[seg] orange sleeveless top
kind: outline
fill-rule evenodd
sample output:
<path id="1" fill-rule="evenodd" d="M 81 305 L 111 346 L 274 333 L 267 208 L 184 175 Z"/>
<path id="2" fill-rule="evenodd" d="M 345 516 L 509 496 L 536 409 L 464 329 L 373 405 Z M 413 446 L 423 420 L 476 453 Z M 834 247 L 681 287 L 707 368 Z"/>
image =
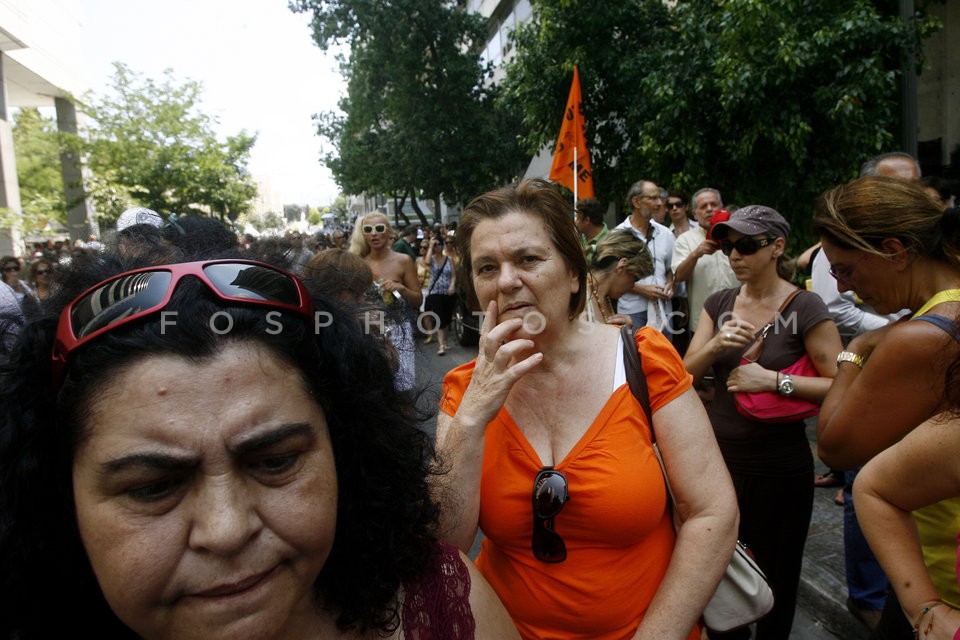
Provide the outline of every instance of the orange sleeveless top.
<path id="1" fill-rule="evenodd" d="M 568 455 L 554 466 L 567 477 L 570 498 L 554 521 L 554 530 L 566 541 L 567 560 L 552 565 L 535 559 L 531 549 L 533 525 L 532 499 L 533 481 L 543 464 L 505 408 L 487 427 L 481 484 L 480 526 L 485 536 L 476 564 L 503 601 L 524 639 L 554 638 L 559 639 L 624 640 L 633 636 L 667 569 L 675 538 L 662 472 L 651 445 L 650 430 L 643 411 L 625 383 L 620 385 Z M 653 413 L 690 388 L 693 381 L 675 350 L 661 333 L 649 327 L 637 333 Z M 474 361 L 456 368 L 445 376 L 441 411 L 454 415 L 473 372 Z M 690 640 L 699 639 L 699 628 L 689 633 Z"/>

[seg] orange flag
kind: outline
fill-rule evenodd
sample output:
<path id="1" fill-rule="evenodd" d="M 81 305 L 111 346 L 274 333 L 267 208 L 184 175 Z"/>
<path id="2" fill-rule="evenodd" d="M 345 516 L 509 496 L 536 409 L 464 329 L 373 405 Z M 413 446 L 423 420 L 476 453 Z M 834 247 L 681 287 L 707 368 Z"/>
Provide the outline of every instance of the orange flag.
<path id="1" fill-rule="evenodd" d="M 594 192 L 589 152 L 586 145 L 578 69 L 574 65 L 573 80 L 551 166 L 549 178 L 576 193 L 578 199 L 593 198 Z M 573 152 L 576 148 L 576 160 Z"/>

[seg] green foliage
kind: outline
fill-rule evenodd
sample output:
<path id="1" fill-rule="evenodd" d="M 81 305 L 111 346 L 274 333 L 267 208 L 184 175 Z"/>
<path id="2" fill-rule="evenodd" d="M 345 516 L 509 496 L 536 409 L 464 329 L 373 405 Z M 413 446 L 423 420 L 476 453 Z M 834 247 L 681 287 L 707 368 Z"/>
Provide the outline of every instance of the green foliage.
<path id="1" fill-rule="evenodd" d="M 44 117 L 36 108 L 20 109 L 13 117 L 13 136 L 22 212 L 9 212 L 6 217 L 28 235 L 38 233 L 48 224 L 54 222 L 66 224 L 66 206 L 64 200 L 64 188 L 60 165 L 60 146 L 56 123 L 53 119 Z"/>
<path id="2" fill-rule="evenodd" d="M 287 222 L 281 214 L 271 211 L 260 213 L 249 211 L 241 213 L 238 217 L 238 222 L 242 228 L 244 224 L 249 224 L 259 232 L 268 231 L 279 233 L 286 227 Z"/>
<path id="3" fill-rule="evenodd" d="M 315 207 L 310 209 L 307 216 L 307 220 L 309 224 L 314 226 L 319 225 L 322 221 L 322 213 Z"/>
<path id="4" fill-rule="evenodd" d="M 283 207 L 283 217 L 290 222 L 295 222 L 300 220 L 301 214 L 305 214 L 309 209 L 309 205 L 285 204 Z"/>
<path id="5" fill-rule="evenodd" d="M 81 107 L 93 120 L 82 147 L 89 166 L 98 179 L 93 182 L 91 192 L 99 212 L 109 223 L 130 205 L 137 204 L 151 208 L 162 214 L 194 212 L 212 214 L 232 220 L 249 208 L 257 189 L 246 166 L 256 138 L 243 131 L 220 142 L 212 129 L 217 121 L 200 110 L 201 84 L 191 80 L 179 84 L 168 69 L 162 82 L 142 78 L 123 64 L 115 63 L 115 73 L 109 95 L 89 97 Z"/>
<path id="6" fill-rule="evenodd" d="M 637 153 L 637 146 L 648 142 L 642 126 L 654 117 L 650 104 L 640 87 L 668 33 L 667 8 L 662 0 L 607 0 L 600 11 L 590 0 L 533 0 L 533 19 L 515 31 L 516 54 L 508 64 L 501 99 L 503 108 L 522 115 L 525 151 L 535 155 L 546 143 L 552 148 L 557 139 L 571 83 L 573 66 L 578 65 L 584 104 L 584 113 L 596 194 L 600 199 L 619 200 L 631 182 L 649 175 L 649 167 Z"/>
<path id="7" fill-rule="evenodd" d="M 619 202 L 628 184 L 645 177 L 667 187 L 691 190 L 707 185 L 720 188 L 727 203 L 773 205 L 795 224 L 795 246 L 803 244 L 813 200 L 822 191 L 854 176 L 860 163 L 871 155 L 894 148 L 899 122 L 898 100 L 902 61 L 936 26 L 921 15 L 905 24 L 888 5 L 864 0 L 680 0 L 670 8 L 658 0 L 607 0 L 601 13 L 588 0 L 534 0 L 535 19 L 518 33 L 516 55 L 509 67 L 503 100 L 523 112 L 528 152 L 555 140 L 573 65 L 579 65 L 595 181 L 599 196 Z"/>
<path id="8" fill-rule="evenodd" d="M 488 71 L 480 66 L 479 50 L 486 37 L 486 23 L 481 17 L 466 13 L 457 3 L 443 0 L 394 0 L 390 2 L 295 0 L 289 4 L 294 11 L 311 12 L 314 40 L 324 49 L 341 42 L 350 45 L 350 59 L 341 56 L 341 72 L 349 79 L 347 96 L 338 104 L 342 113 L 325 113 L 315 116 L 319 133 L 336 148 L 324 159 L 341 188 L 348 193 L 369 192 L 408 197 L 461 202 L 518 175 L 523 157 L 517 144 L 516 121 L 495 107 L 495 89 L 486 82 Z"/>
<path id="9" fill-rule="evenodd" d="M 339 223 L 347 223 L 350 219 L 350 212 L 348 206 L 346 197 L 342 194 L 339 194 L 329 208 L 330 212 L 334 213 L 336 217 L 335 220 Z"/>

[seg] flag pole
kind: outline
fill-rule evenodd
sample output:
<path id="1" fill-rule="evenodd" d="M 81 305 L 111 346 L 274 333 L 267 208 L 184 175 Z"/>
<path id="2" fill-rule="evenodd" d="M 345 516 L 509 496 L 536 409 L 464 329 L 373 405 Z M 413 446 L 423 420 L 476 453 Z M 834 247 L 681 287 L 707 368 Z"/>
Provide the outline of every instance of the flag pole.
<path id="1" fill-rule="evenodd" d="M 574 174 L 573 178 L 574 188 L 574 211 L 576 211 L 578 203 L 578 187 L 577 164 L 578 160 L 577 153 L 577 146 L 575 145 L 573 150 L 574 154 L 573 172 Z"/>
<path id="2" fill-rule="evenodd" d="M 575 208 L 579 206 L 580 188 L 580 180 L 584 182 L 583 186 L 584 198 L 595 198 L 593 186 L 589 151 L 586 147 L 582 108 L 582 100 L 578 69 L 576 64 L 573 69 L 573 78 L 549 174 L 549 179 L 569 189 L 573 194 Z M 573 154 L 569 153 L 572 146 Z M 574 160 L 571 164 L 571 154 Z"/>

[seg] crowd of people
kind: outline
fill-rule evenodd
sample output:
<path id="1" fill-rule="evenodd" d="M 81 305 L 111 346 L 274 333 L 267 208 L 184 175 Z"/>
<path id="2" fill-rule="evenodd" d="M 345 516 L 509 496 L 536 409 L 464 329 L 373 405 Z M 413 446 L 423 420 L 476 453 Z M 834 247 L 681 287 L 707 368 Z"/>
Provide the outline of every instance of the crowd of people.
<path id="1" fill-rule="evenodd" d="M 595 199 L 571 203 L 550 183 L 534 179 L 480 195 L 465 207 L 455 227 L 393 227 L 386 214 L 374 211 L 319 237 L 240 238 L 212 217 L 163 217 L 142 207 L 124 213 L 111 242 L 58 256 L 3 257 L 0 378 L 0 637 L 26 639 L 56 636 L 63 618 L 101 638 L 374 638 L 788 639 L 793 625 L 803 553 L 817 480 L 807 434 L 808 419 L 816 419 L 818 454 L 836 479 L 846 472 L 844 544 L 848 559 L 848 605 L 879 639 L 948 639 L 960 634 L 960 474 L 952 463 L 960 404 L 960 220 L 946 184 L 921 179 L 914 159 L 894 152 L 870 160 L 856 180 L 827 189 L 812 208 L 811 229 L 820 241 L 803 257 L 811 273 L 807 287 L 786 250 L 794 225 L 765 203 L 725 207 L 719 190 L 705 186 L 691 195 L 640 179 L 625 194 L 623 222 L 607 226 L 607 208 Z M 720 632 L 701 619 L 739 542 L 748 547 L 775 593 L 773 609 L 755 624 Z M 477 357 L 447 372 L 436 412 L 426 411 L 414 368 L 418 336 L 444 356 L 457 292 L 475 297 L 484 311 Z M 630 364 L 636 352 L 646 393 L 637 393 Z M 422 426 L 436 418 L 435 439 Z M 50 601 L 66 616 L 49 616 Z"/>

